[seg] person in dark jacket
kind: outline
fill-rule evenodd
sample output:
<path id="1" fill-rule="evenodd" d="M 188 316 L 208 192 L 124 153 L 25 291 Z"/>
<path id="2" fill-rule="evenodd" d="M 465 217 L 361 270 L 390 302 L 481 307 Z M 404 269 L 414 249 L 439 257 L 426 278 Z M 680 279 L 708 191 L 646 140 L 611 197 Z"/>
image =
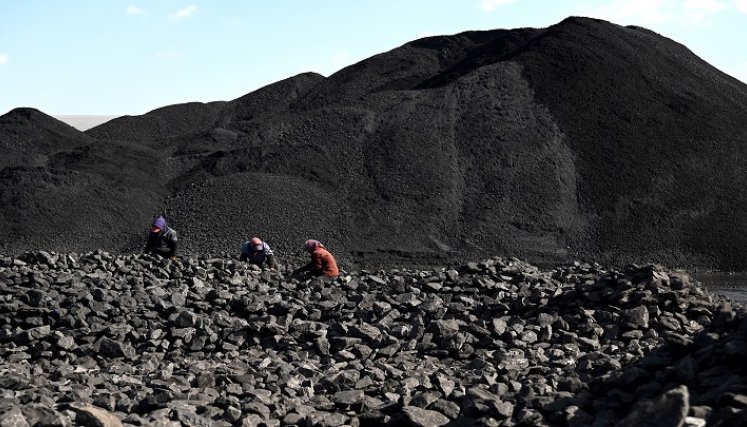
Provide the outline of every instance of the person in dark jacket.
<path id="1" fill-rule="evenodd" d="M 160 216 L 155 219 L 149 232 L 145 248 L 143 252 L 161 256 L 165 258 L 174 258 L 175 256 L 177 244 L 177 233 L 167 225 L 166 221 L 162 216 Z"/>
<path id="2" fill-rule="evenodd" d="M 268 244 L 257 237 L 253 237 L 241 246 L 240 252 L 241 250 L 240 259 L 243 261 L 247 261 L 261 267 L 265 265 L 269 268 L 274 269 L 278 269 L 278 265 L 276 261 L 272 250 Z"/>
<path id="3" fill-rule="evenodd" d="M 309 239 L 304 243 L 304 248 L 311 256 L 311 261 L 306 265 L 294 271 L 293 275 L 297 277 L 307 278 L 323 276 L 328 279 L 336 279 L 339 275 L 339 270 L 336 261 L 330 252 L 317 240 Z"/>

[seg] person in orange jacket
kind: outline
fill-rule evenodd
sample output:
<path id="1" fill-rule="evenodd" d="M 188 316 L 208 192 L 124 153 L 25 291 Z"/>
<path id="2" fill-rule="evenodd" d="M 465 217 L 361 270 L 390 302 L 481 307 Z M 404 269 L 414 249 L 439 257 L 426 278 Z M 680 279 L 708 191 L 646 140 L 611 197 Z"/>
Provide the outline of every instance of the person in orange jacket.
<path id="1" fill-rule="evenodd" d="M 306 265 L 294 271 L 293 275 L 298 275 L 305 272 L 305 278 L 324 276 L 328 278 L 334 279 L 339 276 L 339 270 L 336 261 L 330 252 L 317 240 L 310 239 L 305 242 L 304 247 L 307 252 L 311 255 L 311 261 Z"/>

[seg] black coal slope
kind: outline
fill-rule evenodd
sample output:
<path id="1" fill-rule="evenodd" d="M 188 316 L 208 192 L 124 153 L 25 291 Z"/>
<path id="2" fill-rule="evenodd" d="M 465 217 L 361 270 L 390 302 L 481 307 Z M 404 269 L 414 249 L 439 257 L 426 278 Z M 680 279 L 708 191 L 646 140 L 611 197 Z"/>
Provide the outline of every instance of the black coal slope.
<path id="1" fill-rule="evenodd" d="M 89 146 L 93 142 L 92 138 L 68 125 L 32 108 L 17 108 L 0 117 L 0 149 L 3 153 L 0 157 L 0 169 L 23 166 L 41 166 L 48 163 L 48 154 L 60 151 Z"/>
<path id="2" fill-rule="evenodd" d="M 619 28 L 594 21 L 573 19 L 548 31 L 518 55 L 539 102 L 547 106 L 561 124 L 567 143 L 574 152 L 576 166 L 579 171 L 578 194 L 592 237 L 584 243 L 593 245 L 591 251 L 668 252 L 675 246 L 683 252 L 713 256 L 723 265 L 744 265 L 745 259 L 738 249 L 746 245 L 744 219 L 746 203 L 744 162 L 747 148 L 747 86 L 717 70 L 694 55 L 684 47 L 647 30 L 639 28 Z"/>
<path id="3" fill-rule="evenodd" d="M 207 104 L 194 102 L 160 108 L 142 116 L 125 116 L 114 119 L 87 131 L 90 136 L 102 139 L 116 139 L 136 141 L 149 141 L 192 133 L 212 125 L 218 116 L 218 112 L 223 108 L 224 102 L 215 102 Z"/>
<path id="4" fill-rule="evenodd" d="M 183 250 L 195 252 L 233 250 L 247 234 L 261 234 L 282 250 L 291 250 L 308 237 L 317 237 L 345 258 L 366 263 L 394 261 L 425 262 L 444 257 L 473 257 L 488 253 L 508 253 L 538 261 L 590 256 L 615 265 L 637 260 L 744 269 L 747 259 L 739 250 L 746 242 L 747 178 L 744 167 L 747 133 L 747 86 L 710 66 L 680 44 L 642 28 L 621 26 L 585 18 L 569 18 L 550 28 L 484 31 L 420 39 L 347 67 L 327 78 L 311 73 L 297 75 L 226 103 L 174 105 L 139 117 L 114 120 L 86 133 L 99 141 L 92 150 L 112 146 L 105 140 L 138 141 L 143 145 L 123 144 L 133 156 L 155 154 L 129 175 L 143 184 L 157 178 L 170 194 L 166 200 L 157 199 L 160 189 L 142 197 L 167 211 L 172 225 L 181 232 Z M 16 234 L 8 247 L 22 250 L 37 238 Z M 114 221 L 108 226 L 126 235 L 132 225 Z M 78 242 L 79 228 L 63 232 L 68 242 Z"/>
<path id="5" fill-rule="evenodd" d="M 0 143 L 4 153 L 0 170 L 0 245 L 7 250 L 16 250 L 20 248 L 51 247 L 63 250 L 83 247 L 130 248 L 140 247 L 144 228 L 153 212 L 157 212 L 166 193 L 158 172 L 159 154 L 149 149 L 130 142 L 106 141 L 97 140 L 45 114 L 33 109 L 17 109 L 0 118 Z"/>

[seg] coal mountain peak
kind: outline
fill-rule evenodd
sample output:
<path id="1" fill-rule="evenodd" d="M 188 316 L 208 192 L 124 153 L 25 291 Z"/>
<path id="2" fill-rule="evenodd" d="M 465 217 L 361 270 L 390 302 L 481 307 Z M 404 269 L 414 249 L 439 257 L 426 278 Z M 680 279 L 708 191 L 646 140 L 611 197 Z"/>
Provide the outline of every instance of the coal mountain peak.
<path id="1" fill-rule="evenodd" d="M 50 184 L 42 189 L 30 185 L 20 195 L 1 181 L 0 197 L 20 197 L 26 204 L 23 210 L 4 204 L 0 214 L 12 225 L 0 237 L 10 251 L 33 247 L 118 250 L 137 247 L 152 214 L 164 210 L 182 237 L 182 250 L 196 252 L 234 251 L 247 235 L 262 235 L 282 251 L 293 252 L 306 238 L 316 237 L 350 263 L 428 262 L 498 253 L 541 261 L 587 257 L 610 263 L 653 261 L 665 264 L 744 268 L 747 258 L 739 249 L 747 246 L 747 172 L 742 168 L 747 154 L 747 86 L 711 66 L 680 44 L 641 27 L 624 27 L 599 20 L 572 17 L 550 27 L 468 32 L 420 39 L 356 63 L 328 77 L 305 72 L 227 102 L 179 104 L 138 116 L 115 119 L 86 132 L 94 154 L 117 147 L 120 164 L 97 154 L 95 172 L 86 161 L 48 163 L 31 172 L 22 164 L 9 165 L 15 174 L 87 175 L 86 181 L 102 193 L 81 193 L 79 188 Z M 36 221 L 61 214 L 70 226 L 38 231 L 20 226 L 26 221 Z M 123 179 L 128 176 L 127 202 L 102 189 Z M 81 205 L 57 204 L 72 194 L 80 198 Z M 106 245 L 80 236 L 107 234 Z M 73 219 L 106 217 L 99 225 Z M 13 134 L 13 125 L 4 121 L 0 132 Z M 103 203 L 98 207 L 85 203 L 89 196 Z"/>

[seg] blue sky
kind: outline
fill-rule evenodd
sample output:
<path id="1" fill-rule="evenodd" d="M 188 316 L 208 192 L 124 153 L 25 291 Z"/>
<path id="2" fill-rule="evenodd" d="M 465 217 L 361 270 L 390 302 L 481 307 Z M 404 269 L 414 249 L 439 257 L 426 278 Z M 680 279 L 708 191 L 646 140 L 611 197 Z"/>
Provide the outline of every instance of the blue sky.
<path id="1" fill-rule="evenodd" d="M 498 28 L 547 27 L 571 15 L 596 17 L 624 25 L 642 25 L 683 44 L 709 63 L 737 78 L 747 82 L 747 0 L 332 0 L 0 0 L 0 115 L 16 107 L 32 107 L 52 115 L 137 115 L 162 106 L 191 101 L 205 102 L 234 99 L 270 83 L 310 70 L 327 76 L 345 66 L 424 36 Z"/>

